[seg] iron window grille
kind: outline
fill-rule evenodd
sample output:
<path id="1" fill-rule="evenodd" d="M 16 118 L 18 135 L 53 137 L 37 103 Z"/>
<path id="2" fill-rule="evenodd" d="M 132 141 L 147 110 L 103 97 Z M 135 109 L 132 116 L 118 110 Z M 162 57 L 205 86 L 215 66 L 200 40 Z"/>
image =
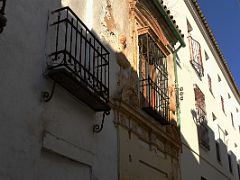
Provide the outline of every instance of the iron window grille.
<path id="1" fill-rule="evenodd" d="M 139 35 L 138 39 L 139 43 L 139 76 L 140 82 L 139 80 L 140 90 L 140 104 L 142 109 L 162 124 L 169 124 L 169 107 L 168 84 L 167 62 L 166 58 L 155 41 L 148 33 L 144 33 L 146 34 Z"/>
<path id="2" fill-rule="evenodd" d="M 50 62 L 48 63 L 49 75 L 57 82 L 96 111 L 103 111 L 111 109 L 107 104 L 109 100 L 109 52 L 97 38 L 69 7 L 64 7 L 51 12 L 54 20 L 50 27 L 55 28 L 55 42 L 54 51 L 50 55 Z"/>
<path id="3" fill-rule="evenodd" d="M 209 137 L 209 129 L 207 124 L 206 115 L 207 115 L 206 110 L 205 100 L 205 96 L 202 92 L 197 85 L 194 85 L 195 103 L 197 114 L 198 121 L 197 128 L 198 130 L 199 144 L 208 150 L 210 150 Z"/>
<path id="4" fill-rule="evenodd" d="M 200 43 L 194 39 L 190 36 L 187 38 L 189 39 L 190 53 L 190 61 L 193 67 L 201 78 L 202 77 L 204 76 L 204 70 L 202 61 L 201 48 Z"/>

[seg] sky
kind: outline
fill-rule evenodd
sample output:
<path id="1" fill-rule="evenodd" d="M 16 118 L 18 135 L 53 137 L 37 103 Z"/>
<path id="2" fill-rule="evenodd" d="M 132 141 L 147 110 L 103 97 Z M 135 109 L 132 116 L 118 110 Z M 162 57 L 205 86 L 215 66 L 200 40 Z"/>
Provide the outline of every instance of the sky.
<path id="1" fill-rule="evenodd" d="M 240 0 L 198 0 L 198 2 L 216 39 L 218 43 L 228 65 L 238 88 L 240 91 Z"/>

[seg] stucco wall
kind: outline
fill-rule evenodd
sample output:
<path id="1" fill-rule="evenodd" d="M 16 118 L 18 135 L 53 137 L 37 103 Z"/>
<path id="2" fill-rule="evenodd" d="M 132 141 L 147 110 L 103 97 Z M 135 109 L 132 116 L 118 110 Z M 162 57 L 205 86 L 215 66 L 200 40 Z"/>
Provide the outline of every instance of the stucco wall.
<path id="1" fill-rule="evenodd" d="M 0 37 L 1 41 L 0 46 L 0 55 L 1 59 L 0 66 L 0 72 L 1 86 L 0 91 L 2 98 L 0 105 L 0 115 L 1 123 L 0 132 L 1 136 L 0 141 L 0 159 L 1 163 L 0 168 L 0 179 L 22 179 L 26 180 L 41 179 L 80 179 L 101 179 L 108 180 L 117 179 L 117 148 L 116 133 L 113 121 L 113 114 L 105 118 L 105 122 L 103 130 L 100 134 L 93 133 L 93 123 L 101 123 L 102 113 L 97 113 L 73 96 L 60 86 L 56 85 L 55 91 L 52 99 L 48 102 L 44 102 L 41 96 L 43 91 L 51 91 L 53 81 L 45 76 L 46 64 L 48 58 L 49 48 L 52 44 L 49 41 L 51 31 L 48 22 L 50 11 L 66 5 L 70 6 L 83 21 L 84 23 L 89 24 L 87 16 L 86 8 L 88 1 L 17 1 L 13 0 L 6 3 L 6 15 L 8 19 L 7 25 Z M 99 14 L 105 15 L 106 11 L 106 2 L 93 1 L 99 5 L 92 7 L 94 17 L 99 17 L 99 21 L 94 21 L 91 28 L 101 38 L 100 33 L 104 33 L 108 30 L 102 25 L 105 23 Z M 111 61 L 114 61 L 115 55 L 115 50 L 111 47 L 109 37 L 101 40 L 111 53 Z M 117 80 L 110 79 L 114 82 Z M 113 90 L 109 93 L 113 94 Z M 111 78 L 115 77 L 113 74 Z"/>

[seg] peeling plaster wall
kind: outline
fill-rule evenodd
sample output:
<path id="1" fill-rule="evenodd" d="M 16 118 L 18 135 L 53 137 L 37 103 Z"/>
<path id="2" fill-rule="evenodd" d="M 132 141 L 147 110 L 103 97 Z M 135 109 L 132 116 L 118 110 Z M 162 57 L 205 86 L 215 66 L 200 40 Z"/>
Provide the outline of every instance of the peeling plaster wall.
<path id="1" fill-rule="evenodd" d="M 51 41 L 52 33 L 48 20 L 52 21 L 49 17 L 51 11 L 64 6 L 69 6 L 100 40 L 110 52 L 110 100 L 114 99 L 129 83 L 131 90 L 137 87 L 137 68 L 136 37 L 135 21 L 132 22 L 129 1 L 101 0 L 86 0 L 28 1 L 20 1 L 12 0 L 7 2 L 6 11 L 8 22 L 6 27 L 0 37 L 0 74 L 1 84 L 0 93 L 2 97 L 0 104 L 0 117 L 1 121 L 0 134 L 0 180 L 38 180 L 59 179 L 108 180 L 118 179 L 118 152 L 118 134 L 115 124 L 116 117 L 113 111 L 106 117 L 103 130 L 99 135 L 92 132 L 94 123 L 101 123 L 102 113 L 97 113 L 69 93 L 57 84 L 52 100 L 45 103 L 41 97 L 43 91 L 51 91 L 53 81 L 45 76 L 46 64 L 53 42 Z M 134 107 L 138 103 L 135 91 L 127 91 L 124 97 Z M 137 158 L 143 155 L 147 152 L 142 148 L 138 153 L 139 142 L 135 136 L 132 150 L 138 152 Z M 150 152 L 147 157 L 158 166 L 157 160 Z M 171 160 L 167 159 L 160 162 L 169 163 L 165 168 L 169 168 Z M 125 143 L 125 136 L 127 131 L 123 131 L 122 143 Z M 123 149 L 127 150 L 127 146 L 123 145 Z M 171 170 L 175 169 L 174 162 Z M 158 174 L 153 177 L 158 179 Z M 122 78 L 122 83 L 118 80 Z"/>
<path id="2" fill-rule="evenodd" d="M 52 87 L 52 80 L 48 78 L 44 75 L 45 72 L 49 45 L 47 39 L 49 38 L 50 28 L 48 25 L 48 18 L 49 12 L 63 6 L 69 5 L 82 20 L 85 24 L 89 25 L 86 9 L 88 1 L 71 0 L 55 1 L 19 1 L 13 0 L 6 3 L 6 14 L 8 21 L 7 26 L 4 31 L 0 36 L 0 55 L 1 59 L 0 66 L 0 73 L 1 85 L 0 92 L 2 96 L 0 104 L 0 117 L 1 121 L 0 134 L 0 162 L 0 180 L 13 180 L 64 179 L 109 180 L 117 179 L 117 151 L 116 130 L 113 121 L 113 113 L 106 117 L 103 131 L 99 134 L 93 134 L 93 123 L 101 123 L 102 113 L 96 113 L 57 84 L 52 100 L 47 103 L 41 99 L 42 91 L 50 91 Z M 104 40 L 102 34 L 107 31 L 103 25 L 104 21 L 93 21 L 93 31 L 107 47 L 111 53 L 111 63 L 116 64 L 114 49 L 111 44 L 111 35 L 107 36 Z M 94 17 L 102 17 L 98 15 L 106 12 L 106 3 L 103 1 L 94 1 L 93 12 Z M 116 80 L 110 79 L 115 82 Z"/>

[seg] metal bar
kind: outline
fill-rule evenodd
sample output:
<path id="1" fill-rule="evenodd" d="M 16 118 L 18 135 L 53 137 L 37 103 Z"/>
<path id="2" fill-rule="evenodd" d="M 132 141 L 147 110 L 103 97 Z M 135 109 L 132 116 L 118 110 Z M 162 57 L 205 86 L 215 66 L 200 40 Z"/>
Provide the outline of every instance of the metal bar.
<path id="1" fill-rule="evenodd" d="M 75 37 L 76 35 L 75 44 L 75 54 L 74 58 L 75 56 L 74 65 L 74 71 L 77 73 L 76 61 L 77 57 L 78 41 L 78 34 L 76 30 L 75 33 Z M 78 31 L 78 20 L 76 23 L 77 29 Z"/>
<path id="2" fill-rule="evenodd" d="M 89 46 L 88 53 L 88 67 L 89 69 L 87 70 L 91 71 L 91 49 Z M 91 36 L 89 39 L 91 45 Z M 90 80 L 90 76 L 88 76 L 88 80 Z"/>
<path id="3" fill-rule="evenodd" d="M 103 73 L 102 68 L 102 59 L 103 61 L 102 52 L 102 46 L 101 49 L 101 68 L 100 66 L 101 70 L 100 72 L 101 78 L 100 82 L 101 81 L 102 84 L 102 71 Z M 101 86 L 101 90 L 102 92 L 102 88 Z"/>
<path id="4" fill-rule="evenodd" d="M 67 51 L 67 43 L 68 29 L 68 23 L 66 23 L 65 26 L 66 26 L 65 33 L 65 41 L 64 50 Z M 66 54 L 64 54 L 64 64 L 66 64 Z M 68 11 L 67 13 L 67 17 L 66 17 L 68 20 Z"/>
<path id="5" fill-rule="evenodd" d="M 59 30 L 59 24 L 57 24 L 57 28 L 56 39 L 56 48 L 55 50 L 57 53 L 58 49 L 58 44 Z M 60 19 L 60 11 L 58 14 L 58 22 Z M 55 54 L 55 60 L 57 60 L 57 54 Z"/>
<path id="6" fill-rule="evenodd" d="M 71 55 L 72 52 L 72 38 L 73 34 L 72 36 L 73 32 L 73 26 L 71 26 L 70 37 L 70 50 L 69 50 Z M 72 62 L 71 61 L 71 57 L 70 55 L 69 61 L 70 65 Z M 71 18 L 71 23 L 73 23 L 73 18 Z"/>
<path id="7" fill-rule="evenodd" d="M 96 58 L 95 55 L 96 55 L 95 52 L 97 51 L 93 50 L 94 51 L 93 54 L 93 74 L 95 78 L 95 58 Z M 93 85 L 96 90 L 95 83 L 95 79 L 94 77 L 93 80 Z M 94 48 L 95 46 L 95 39 L 93 39 L 94 43 L 93 41 Z"/>
<path id="8" fill-rule="evenodd" d="M 85 44 L 84 57 L 84 68 L 86 68 L 87 64 L 87 57 L 86 59 L 87 53 L 87 42 L 85 39 Z M 86 70 L 84 70 L 84 79 L 86 82 Z M 87 40 L 87 30 L 85 33 L 85 37 Z"/>
<path id="9" fill-rule="evenodd" d="M 80 34 L 80 40 L 79 53 L 79 63 L 82 64 L 82 30 L 83 30 L 81 27 Z M 80 65 L 79 70 L 80 75 L 83 73 L 81 72 L 82 70 Z"/>

